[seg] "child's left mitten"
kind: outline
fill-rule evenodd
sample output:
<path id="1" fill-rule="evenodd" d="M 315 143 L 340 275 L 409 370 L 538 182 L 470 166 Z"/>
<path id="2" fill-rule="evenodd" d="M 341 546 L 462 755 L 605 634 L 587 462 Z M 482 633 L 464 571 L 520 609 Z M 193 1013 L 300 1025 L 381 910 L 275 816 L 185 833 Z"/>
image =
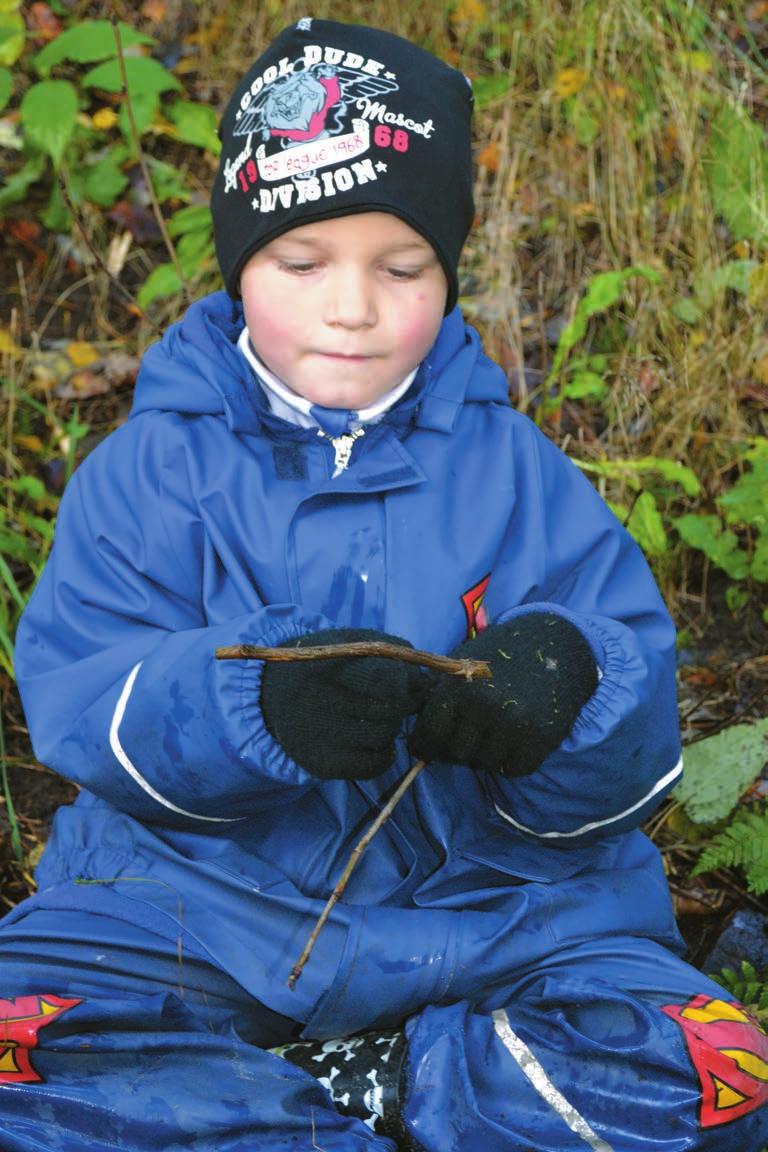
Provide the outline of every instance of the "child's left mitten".
<path id="1" fill-rule="evenodd" d="M 489 661 L 493 678 L 468 681 L 441 675 L 420 713 L 409 743 L 412 752 L 423 759 L 462 764 L 515 777 L 531 773 L 562 743 L 598 683 L 596 663 L 586 639 L 574 625 L 558 614 L 531 612 L 499 625 L 492 625 L 453 651 L 453 657 Z"/>
<path id="2" fill-rule="evenodd" d="M 368 779 L 387 771 L 395 757 L 395 742 L 407 717 L 417 711 L 427 695 L 429 680 L 416 666 L 388 658 L 369 656 L 289 662 L 266 662 L 262 673 L 261 708 L 267 730 L 297 764 L 318 778 Z M 375 641 L 413 647 L 405 640 L 368 629 L 335 629 L 302 636 L 301 647 Z M 298 647 L 296 639 L 284 643 L 281 647 Z"/>

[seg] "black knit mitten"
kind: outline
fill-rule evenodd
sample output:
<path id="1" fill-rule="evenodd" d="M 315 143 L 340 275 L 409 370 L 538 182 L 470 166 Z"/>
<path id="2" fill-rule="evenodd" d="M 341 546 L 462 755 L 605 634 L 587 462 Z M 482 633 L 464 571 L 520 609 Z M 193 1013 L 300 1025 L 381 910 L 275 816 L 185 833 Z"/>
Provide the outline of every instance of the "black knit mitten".
<path id="1" fill-rule="evenodd" d="M 396 739 L 407 716 L 416 712 L 426 695 L 430 683 L 417 666 L 392 659 L 377 657 L 347 657 L 338 659 L 320 659 L 303 662 L 265 662 L 262 678 L 261 707 L 266 727 L 291 758 L 312 775 L 322 778 L 369 779 L 387 770 L 394 760 Z M 411 648 L 408 641 L 368 629 L 335 629 L 308 634 L 284 643 L 281 647 L 303 647 L 369 641 L 387 642 Z"/>
<path id="2" fill-rule="evenodd" d="M 593 693 L 598 683 L 596 664 L 587 641 L 573 624 L 555 613 L 530 613 L 488 628 L 452 652 L 453 657 L 489 661 L 493 679 L 468 681 L 452 676 L 441 676 L 420 712 L 410 743 L 411 750 L 422 759 L 466 764 L 475 769 L 485 769 L 511 776 L 528 775 L 566 738 L 580 710 Z"/>

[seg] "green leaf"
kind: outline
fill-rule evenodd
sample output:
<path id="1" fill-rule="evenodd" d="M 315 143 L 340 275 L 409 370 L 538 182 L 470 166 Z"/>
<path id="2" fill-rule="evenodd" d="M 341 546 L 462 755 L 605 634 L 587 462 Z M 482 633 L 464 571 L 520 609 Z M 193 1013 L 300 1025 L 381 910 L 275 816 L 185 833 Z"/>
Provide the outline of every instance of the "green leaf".
<path id="1" fill-rule="evenodd" d="M 672 305 L 672 312 L 675 317 L 684 323 L 690 325 L 696 325 L 702 318 L 702 313 L 700 308 L 688 297 L 679 297 Z"/>
<path id="2" fill-rule="evenodd" d="M 760 812 L 749 811 L 739 815 L 730 826 L 715 836 L 702 854 L 693 871 L 693 876 L 722 867 L 739 867 L 744 870 L 749 890 L 759 896 L 768 890 L 768 810 Z"/>
<path id="3" fill-rule="evenodd" d="M 642 491 L 633 507 L 628 523 L 627 528 L 647 556 L 657 557 L 665 553 L 667 549 L 667 537 L 662 516 L 651 493 Z"/>
<path id="4" fill-rule="evenodd" d="M 0 111 L 6 106 L 11 96 L 13 88 L 13 75 L 11 71 L 4 67 L 0 67 Z"/>
<path id="5" fill-rule="evenodd" d="M 169 118 L 176 126 L 176 137 L 181 141 L 205 149 L 217 156 L 221 150 L 221 142 L 217 134 L 218 117 L 212 106 L 181 100 L 175 103 L 168 111 Z"/>
<path id="6" fill-rule="evenodd" d="M 86 171 L 83 184 L 83 194 L 86 200 L 103 207 L 109 207 L 113 205 L 122 191 L 128 183 L 128 176 L 121 170 L 110 150 L 100 161 L 90 166 Z"/>
<path id="7" fill-rule="evenodd" d="M 30 186 L 40 178 L 45 170 L 47 162 L 43 155 L 39 154 L 31 157 L 20 170 L 6 178 L 0 190 L 0 213 L 9 205 L 22 201 L 25 197 Z"/>
<path id="8" fill-rule="evenodd" d="M 213 243 L 211 233 L 207 231 L 187 232 L 181 239 L 178 245 L 177 254 L 184 278 L 191 278 L 205 266 L 213 255 Z"/>
<path id="9" fill-rule="evenodd" d="M 212 218 L 209 204 L 199 204 L 197 205 L 190 205 L 176 211 L 168 222 L 168 233 L 173 237 L 179 236 L 189 232 L 205 230 L 212 233 Z"/>
<path id="10" fill-rule="evenodd" d="M 560 334 L 548 380 L 552 380 L 558 373 L 566 355 L 586 334 L 588 320 L 594 315 L 606 310 L 619 300 L 627 282 L 634 278 L 643 278 L 653 283 L 661 281 L 661 273 L 647 266 L 633 266 L 625 269 L 595 274 L 590 281 L 585 294 L 577 305 L 573 318 Z"/>
<path id="11" fill-rule="evenodd" d="M 147 308 L 155 299 L 174 295 L 181 290 L 181 284 L 175 268 L 170 262 L 158 266 L 153 270 L 139 291 L 137 297 L 139 305 L 143 308 Z"/>
<path id="12" fill-rule="evenodd" d="M 713 121 L 708 145 L 703 159 L 715 208 L 725 220 L 735 240 L 751 239 L 761 241 L 768 235 L 768 163 L 762 126 L 751 118 L 743 108 L 734 104 L 724 103 Z"/>
<path id="13" fill-rule="evenodd" d="M 512 85 L 512 78 L 507 74 L 495 74 L 497 75 L 475 77 L 472 82 L 472 87 L 475 101 L 475 105 L 478 110 L 483 108 L 506 94 Z"/>
<path id="14" fill-rule="evenodd" d="M 683 805 L 688 817 L 695 823 L 712 824 L 728 816 L 751 783 L 761 774 L 768 752 L 768 718 L 751 725 L 735 725 L 711 737 L 688 746 L 684 754 L 685 773 L 682 781 L 671 794 Z"/>
<path id="15" fill-rule="evenodd" d="M 672 520 L 683 541 L 701 551 L 717 566 L 726 572 L 732 579 L 739 580 L 743 579 L 748 575 L 750 566 L 749 555 L 740 547 L 737 535 L 729 530 L 724 530 L 719 517 L 715 515 L 699 514 L 689 514 Z"/>
<path id="16" fill-rule="evenodd" d="M 737 260 L 709 269 L 697 276 L 694 285 L 694 290 L 697 298 L 705 307 L 709 306 L 729 289 L 743 295 L 748 296 L 752 274 L 759 266 L 755 260 Z"/>
<path id="17" fill-rule="evenodd" d="M 26 135 L 30 142 L 50 155 L 56 168 L 60 166 L 64 151 L 75 127 L 78 108 L 77 92 L 72 84 L 63 80 L 45 80 L 34 85 L 27 90 L 22 101 L 20 111 Z"/>
<path id="18" fill-rule="evenodd" d="M 11 66 L 16 62 L 23 52 L 25 41 L 25 28 L 22 16 L 17 12 L 0 12 L 0 65 Z"/>
<path id="19" fill-rule="evenodd" d="M 701 492 L 701 485 L 695 474 L 689 467 L 674 460 L 650 456 L 633 459 L 622 459 L 611 461 L 574 461 L 582 470 L 615 479 L 625 479 L 631 483 L 634 478 L 652 473 L 658 473 L 665 480 L 680 486 L 688 496 L 695 497 Z"/>
<path id="20" fill-rule="evenodd" d="M 608 386 L 602 376 L 589 370 L 575 372 L 569 379 L 562 391 L 562 395 L 570 399 L 591 398 L 598 398 L 604 396 L 608 391 Z"/>
<path id="21" fill-rule="evenodd" d="M 39 74 L 47 75 L 54 66 L 65 60 L 81 63 L 89 63 L 117 56 L 117 42 L 112 22 L 107 20 L 84 20 L 74 24 L 47 44 L 35 57 L 33 63 Z M 120 38 L 123 49 L 136 45 L 152 45 L 156 41 L 151 37 L 138 32 L 123 22 L 119 22 Z"/>
<path id="22" fill-rule="evenodd" d="M 130 106 L 136 131 L 140 135 L 151 125 L 160 106 L 160 95 L 156 92 L 149 90 L 145 92 L 141 91 L 130 94 Z M 128 105 L 125 101 L 121 106 L 118 118 L 119 126 L 124 138 L 132 145 L 133 141 L 133 131 L 128 113 Z"/>
<path id="23" fill-rule="evenodd" d="M 132 99 L 141 94 L 150 94 L 159 95 L 164 92 L 181 90 L 181 83 L 158 61 L 149 57 L 125 57 L 124 61 L 126 73 L 128 92 Z M 121 93 L 123 86 L 122 73 L 118 59 L 110 59 L 88 71 L 83 78 L 83 86 L 97 88 L 114 93 Z"/>

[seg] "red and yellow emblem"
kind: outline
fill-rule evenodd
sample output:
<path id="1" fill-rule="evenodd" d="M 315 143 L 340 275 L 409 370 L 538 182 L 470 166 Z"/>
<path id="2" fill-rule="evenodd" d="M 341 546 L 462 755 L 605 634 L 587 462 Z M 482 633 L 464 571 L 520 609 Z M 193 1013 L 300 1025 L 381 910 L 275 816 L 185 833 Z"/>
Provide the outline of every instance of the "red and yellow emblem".
<path id="1" fill-rule="evenodd" d="M 460 597 L 465 611 L 467 622 L 467 639 L 471 639 L 486 627 L 488 623 L 487 616 L 483 603 L 484 598 L 490 579 L 490 573 Z"/>
<path id="2" fill-rule="evenodd" d="M 683 1031 L 690 1056 L 702 1085 L 701 1126 L 707 1128 L 728 1123 L 768 1103 L 768 1034 L 737 1002 L 726 1002 L 703 994 L 695 997 L 685 1005 L 665 1005 L 662 1010 L 679 1024 Z"/>
<path id="3" fill-rule="evenodd" d="M 42 1080 L 31 1064 L 30 1051 L 38 1045 L 38 1031 L 70 1009 L 81 1003 L 81 999 L 67 999 L 51 994 L 21 996 L 13 999 L 0 999 L 0 1084 L 29 1083 Z"/>

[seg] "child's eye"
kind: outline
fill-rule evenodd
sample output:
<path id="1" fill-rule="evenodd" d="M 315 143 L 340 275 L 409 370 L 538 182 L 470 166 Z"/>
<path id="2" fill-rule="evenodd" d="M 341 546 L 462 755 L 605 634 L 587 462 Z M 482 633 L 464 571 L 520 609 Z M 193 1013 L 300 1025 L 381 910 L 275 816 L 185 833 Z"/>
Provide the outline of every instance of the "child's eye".
<path id="1" fill-rule="evenodd" d="M 402 268 L 388 267 L 386 270 L 389 275 L 398 280 L 413 280 L 419 277 L 422 272 L 422 268 L 416 268 L 408 269 Z"/>
<path id="2" fill-rule="evenodd" d="M 316 270 L 318 266 L 317 262 L 309 261 L 297 261 L 279 260 L 278 263 L 279 270 L 298 275 L 304 275 L 312 272 Z"/>

